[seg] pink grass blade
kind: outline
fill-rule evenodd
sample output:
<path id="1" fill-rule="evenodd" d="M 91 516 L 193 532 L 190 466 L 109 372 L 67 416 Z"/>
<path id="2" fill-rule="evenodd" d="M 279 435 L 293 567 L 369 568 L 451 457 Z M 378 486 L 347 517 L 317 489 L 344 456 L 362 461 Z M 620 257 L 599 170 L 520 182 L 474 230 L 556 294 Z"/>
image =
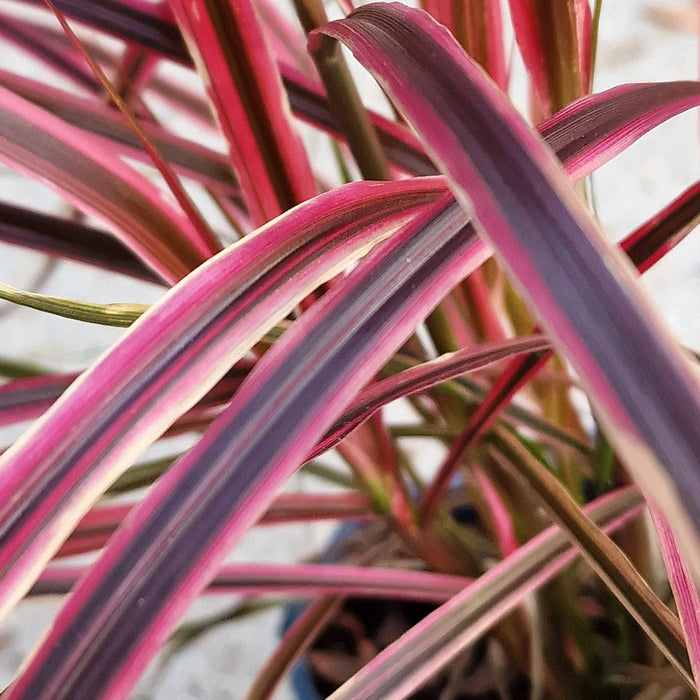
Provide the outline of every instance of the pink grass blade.
<path id="1" fill-rule="evenodd" d="M 30 21 L 26 21 L 0 11 L 0 36 L 6 41 L 16 46 L 31 56 L 32 60 L 50 67 L 52 71 L 57 72 L 74 87 L 95 94 L 99 94 L 99 84 L 82 60 L 71 49 L 64 35 L 46 28 L 37 26 Z"/>
<path id="2" fill-rule="evenodd" d="M 111 227 L 119 237 L 167 282 L 175 282 L 210 257 L 212 251 L 197 245 L 198 237 L 183 214 L 167 203 L 156 187 L 94 139 L 0 86 L 0 159 L 9 165 L 33 177 L 40 179 L 82 210 L 99 218 Z"/>
<path id="3" fill-rule="evenodd" d="M 700 222 L 700 181 L 686 190 L 665 207 L 630 234 L 621 243 L 621 247 L 641 273 L 646 271 L 683 240 Z"/>
<path id="4" fill-rule="evenodd" d="M 485 501 L 488 505 L 489 513 L 493 523 L 496 539 L 499 544 L 502 558 L 511 554 L 519 547 L 512 517 L 497 488 L 479 467 L 475 465 L 474 472 Z"/>
<path id="5" fill-rule="evenodd" d="M 593 37 L 593 18 L 590 5 L 588 0 L 573 0 L 573 10 L 575 17 L 575 26 L 579 63 L 579 75 L 581 83 L 581 94 L 585 95 L 591 92 L 593 71 L 594 67 L 593 62 L 594 58 L 593 53 L 594 38 Z"/>
<path id="6" fill-rule="evenodd" d="M 61 11 L 53 4 L 52 0 L 44 0 L 45 4 L 55 16 L 66 35 L 79 53 L 85 60 L 102 87 L 110 98 L 137 138 L 149 159 L 161 175 L 170 192 L 181 209 L 190 225 L 189 234 L 194 237 L 193 244 L 212 255 L 220 251 L 222 247 L 208 223 L 194 204 L 181 182 L 153 144 L 125 101 L 99 65 L 77 36 Z M 126 68 L 123 61 L 121 69 Z M 125 62 L 129 60 L 127 55 Z"/>
<path id="7" fill-rule="evenodd" d="M 162 53 L 166 53 L 181 61 L 188 61 L 187 50 L 179 33 L 173 23 L 167 3 L 157 3 L 135 0 L 121 0 L 95 3 L 78 0 L 58 0 L 54 3 L 61 12 L 88 25 L 97 27 L 106 32 L 121 36 L 124 40 L 137 43 L 147 47 L 156 48 Z M 42 6 L 44 0 L 20 0 L 26 4 Z"/>
<path id="8" fill-rule="evenodd" d="M 316 188 L 304 147 L 289 118 L 289 110 L 279 74 L 270 53 L 251 0 L 174 0 L 170 5 L 186 40 L 198 70 L 202 76 L 221 128 L 229 146 L 229 154 L 240 183 L 253 223 L 260 225 L 300 202 L 316 195 Z"/>
<path id="9" fill-rule="evenodd" d="M 683 630 L 696 688 L 700 688 L 700 597 L 694 580 L 678 549 L 675 539 L 665 515 L 650 501 L 649 508 L 655 527 L 669 580 L 677 606 Z"/>
<path id="10" fill-rule="evenodd" d="M 48 408 L 70 385 L 78 377 L 74 373 L 65 375 L 45 375 L 34 377 L 16 379 L 0 385 L 0 425 L 7 425 L 35 418 Z"/>
<path id="11" fill-rule="evenodd" d="M 298 22 L 294 24 L 288 19 L 280 9 L 279 5 L 272 0 L 254 0 L 266 31 L 273 41 L 273 49 L 278 63 L 282 61 L 294 67 L 307 75 L 317 77 L 316 70 L 313 61 L 306 50 L 306 39 Z"/>
<path id="12" fill-rule="evenodd" d="M 343 519 L 364 520 L 376 517 L 371 509 L 371 501 L 366 497 L 356 493 L 330 494 L 283 493 L 277 496 L 257 522 L 257 526 L 264 526 Z M 97 505 L 86 514 L 55 555 L 56 559 L 101 549 L 137 504 L 128 503 L 116 505 Z"/>
<path id="13" fill-rule="evenodd" d="M 328 624 L 342 612 L 343 597 L 336 595 L 322 595 L 309 602 L 294 619 L 284 633 L 272 654 L 257 673 L 243 700 L 269 700 L 286 674 L 308 649 Z"/>
<path id="14" fill-rule="evenodd" d="M 441 180 L 388 183 L 359 183 L 338 189 L 302 205 L 222 253 L 197 270 L 150 309 L 103 358 L 81 376 L 52 408 L 0 458 L 0 575 L 0 609 L 4 612 L 20 597 L 96 498 L 130 465 L 136 456 L 206 393 L 255 342 L 323 280 L 336 274 L 441 193 Z"/>
<path id="15" fill-rule="evenodd" d="M 501 3 L 497 0 L 477 0 L 466 3 L 450 3 L 443 0 L 423 0 L 422 7 L 438 21 L 449 29 L 471 57 L 478 62 L 502 90 L 507 91 L 508 75 L 506 64 L 504 39 L 503 35 Z"/>
<path id="16" fill-rule="evenodd" d="M 507 90 L 509 76 L 506 64 L 505 49 L 505 43 L 503 33 L 501 6 L 500 2 L 492 0 L 484 0 L 483 14 L 479 13 L 475 14 L 473 9 L 470 10 L 471 25 L 478 26 L 481 20 L 485 24 L 485 28 L 478 27 L 476 43 L 481 46 L 485 45 L 485 50 L 482 54 L 484 58 L 479 61 L 497 85 L 503 90 Z"/>
<path id="17" fill-rule="evenodd" d="M 276 525 L 294 522 L 306 522 L 330 519 L 355 519 L 362 520 L 374 517 L 370 500 L 364 495 L 355 493 L 327 494 L 288 493 L 277 496 L 257 522 L 257 525 Z"/>
<path id="18" fill-rule="evenodd" d="M 443 382 L 474 370 L 482 368 L 516 354 L 541 351 L 550 347 L 549 341 L 541 336 L 519 338 L 496 343 L 482 345 L 441 356 L 431 361 L 417 365 L 389 378 L 378 381 L 365 388 L 324 437 L 314 448 L 309 456 L 314 457 L 331 448 L 384 405 L 399 398 L 424 391 Z"/>
<path id="19" fill-rule="evenodd" d="M 276 489 L 297 469 L 310 449 L 362 385 L 369 380 L 448 290 L 481 263 L 489 253 L 448 196 L 388 240 L 304 314 L 261 360 L 202 440 L 158 481 L 141 506 L 113 537 L 100 560 L 92 567 L 63 608 L 46 640 L 8 694 L 14 699 L 58 692 L 57 698 L 81 695 L 109 698 L 125 697 L 143 668 L 198 593 L 215 574 L 221 560 L 270 502 Z M 77 624 L 82 632 L 77 637 L 72 631 Z M 94 595 L 103 602 L 96 608 Z M 133 604 L 124 598 L 135 596 Z"/>
<path id="20" fill-rule="evenodd" d="M 334 135 L 338 139 L 344 139 L 342 131 L 328 102 L 324 88 L 319 81 L 310 78 L 291 66 L 281 63 L 280 70 L 285 88 L 295 115 L 312 125 Z M 394 165 L 409 173 L 419 175 L 434 175 L 437 171 L 417 139 L 408 128 L 368 110 L 371 121 L 386 155 Z"/>
<path id="21" fill-rule="evenodd" d="M 562 161 L 567 163 L 567 171 L 575 178 L 585 177 L 625 149 L 650 130 L 672 117 L 700 104 L 700 83 L 693 81 L 676 81 L 664 83 L 643 83 L 618 86 L 603 92 L 581 98 L 558 112 L 539 126 L 538 131 Z M 573 156 L 572 149 L 579 152 Z"/>
<path id="22" fill-rule="evenodd" d="M 643 294 L 627 262 L 604 237 L 576 197 L 551 154 L 454 40 L 426 15 L 395 3 L 362 8 L 346 20 L 328 25 L 325 31 L 347 43 L 363 64 L 375 73 L 428 144 L 466 210 L 473 212 L 559 348 L 585 382 L 606 429 L 635 478 L 657 496 L 660 506 L 690 553 L 699 553 L 700 499 L 700 438 L 694 419 L 700 412 L 700 391 L 686 359 Z"/>
<path id="23" fill-rule="evenodd" d="M 532 378 L 543 362 L 552 353 L 548 350 L 541 352 L 529 353 L 523 357 L 516 358 L 505 371 L 496 380 L 486 396 L 466 422 L 462 431 L 452 443 L 447 455 L 440 466 L 436 477 L 425 491 L 421 499 L 420 508 L 422 519 L 427 522 L 435 515 L 463 458 L 465 452 L 494 422 L 499 414 L 525 382 Z"/>
<path id="24" fill-rule="evenodd" d="M 104 103 L 92 99 L 76 96 L 47 84 L 0 70 L 0 84 L 22 97 L 50 112 L 66 122 L 83 130 L 109 140 L 110 144 L 117 147 L 125 153 L 142 161 L 149 162 L 142 146 L 121 115 Z M 149 138 L 168 161 L 188 176 L 232 194 L 240 193 L 225 155 L 173 135 L 158 125 L 145 123 L 141 125 Z"/>
<path id="25" fill-rule="evenodd" d="M 516 39 L 536 97 L 538 110 L 544 117 L 548 117 L 588 91 L 590 79 L 590 56 L 588 50 L 584 50 L 589 65 L 582 72 L 583 64 L 579 39 L 584 38 L 584 46 L 590 43 L 590 36 L 584 37 L 580 36 L 587 27 L 590 33 L 590 10 L 586 1 L 572 0 L 508 0 Z"/>
<path id="26" fill-rule="evenodd" d="M 19 377 L 0 385 L 0 425 L 7 425 L 37 418 L 57 400 L 80 375 L 72 373 L 70 374 L 42 374 L 37 376 Z M 197 417 L 205 416 L 219 409 L 229 400 L 241 381 L 247 370 L 243 362 L 238 362 L 235 371 L 230 372 L 220 381 L 191 409 L 183 414 L 178 420 L 189 421 Z"/>
<path id="27" fill-rule="evenodd" d="M 303 597 L 333 594 L 345 596 L 360 596 L 442 603 L 463 590 L 472 580 L 464 577 L 419 571 L 375 568 L 346 565 L 312 564 L 283 565 L 253 563 L 224 565 L 202 593 L 212 594 L 240 594 L 250 596 L 269 595 Z M 52 564 L 44 571 L 29 595 L 63 594 L 68 593 L 79 579 L 86 574 L 87 567 L 56 565 Z"/>
<path id="28" fill-rule="evenodd" d="M 399 700 L 424 683 L 507 614 L 524 601 L 528 595 L 552 579 L 578 555 L 566 536 L 557 526 L 552 526 L 496 565 L 463 591 L 415 626 L 381 653 L 331 696 L 332 700 Z M 607 533 L 614 532 L 641 512 L 641 497 L 635 489 L 621 489 L 596 500 L 584 508 L 589 517 Z"/>

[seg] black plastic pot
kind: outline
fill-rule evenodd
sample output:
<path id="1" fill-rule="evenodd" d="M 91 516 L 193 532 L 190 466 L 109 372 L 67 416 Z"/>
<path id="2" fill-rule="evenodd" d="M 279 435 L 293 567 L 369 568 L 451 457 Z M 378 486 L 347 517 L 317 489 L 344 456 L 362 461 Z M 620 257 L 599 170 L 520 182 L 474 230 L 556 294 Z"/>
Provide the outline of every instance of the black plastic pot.
<path id="1" fill-rule="evenodd" d="M 313 663 L 314 657 L 330 659 L 336 654 L 339 658 L 337 666 L 343 667 L 342 659 L 360 658 L 369 648 L 379 652 L 435 609 L 435 604 L 381 599 L 349 598 L 333 621 L 320 633 L 305 658 L 295 666 L 291 675 L 291 683 L 299 700 L 322 700 L 337 689 L 339 682 L 330 680 L 319 671 L 318 665 Z M 491 641 L 486 636 L 470 648 L 450 669 L 410 696 L 410 700 L 434 700 L 440 697 L 447 686 L 458 686 L 458 690 L 450 696 L 450 700 L 501 700 L 503 696 L 494 685 L 486 662 Z M 353 538 L 361 542 L 360 547 L 367 544 L 362 532 L 363 524 L 351 521 L 340 527 L 321 561 L 329 564 L 347 560 L 347 541 Z M 506 667 L 499 684 L 501 692 L 505 687 L 510 698 L 529 698 L 529 681 L 525 676 L 515 673 L 511 667 Z M 305 608 L 304 602 L 287 607 L 282 626 L 283 633 L 289 628 Z M 461 523 L 473 523 L 474 510 L 463 506 L 461 512 L 452 514 Z M 349 677 L 355 669 L 349 668 Z"/>

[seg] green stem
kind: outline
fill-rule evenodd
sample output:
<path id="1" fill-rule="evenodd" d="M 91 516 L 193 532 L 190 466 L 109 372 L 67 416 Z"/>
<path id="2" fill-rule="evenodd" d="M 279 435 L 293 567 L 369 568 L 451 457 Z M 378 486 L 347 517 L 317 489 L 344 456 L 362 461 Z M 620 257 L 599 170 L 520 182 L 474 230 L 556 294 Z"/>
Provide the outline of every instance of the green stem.
<path id="1" fill-rule="evenodd" d="M 592 89 L 592 84 L 596 66 L 598 42 L 599 34 L 600 18 L 602 10 L 602 0 L 595 0 L 592 16 L 591 29 L 591 77 L 590 75 L 591 84 L 588 90 Z"/>
<path id="2" fill-rule="evenodd" d="M 325 88 L 330 105 L 341 131 L 344 135 L 363 177 L 368 180 L 391 180 L 389 167 L 375 130 L 363 105 L 347 64 L 342 54 L 340 45 L 336 40 L 324 35 L 314 35 L 309 43 L 309 48 Z M 297 14 L 307 34 L 326 24 L 328 20 L 321 0 L 295 0 Z"/>

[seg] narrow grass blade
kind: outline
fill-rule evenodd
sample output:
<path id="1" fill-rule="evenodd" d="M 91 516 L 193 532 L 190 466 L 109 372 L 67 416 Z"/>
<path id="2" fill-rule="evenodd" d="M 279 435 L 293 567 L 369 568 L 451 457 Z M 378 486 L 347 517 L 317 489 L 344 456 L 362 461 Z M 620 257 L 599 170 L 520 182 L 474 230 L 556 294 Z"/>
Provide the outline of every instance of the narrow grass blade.
<path id="1" fill-rule="evenodd" d="M 450 3 L 443 0 L 422 0 L 422 8 L 428 12 L 439 22 L 449 29 L 471 57 L 478 62 L 502 90 L 507 91 L 508 73 L 506 66 L 505 49 L 502 22 L 502 8 L 499 0 L 474 0 L 468 3 Z"/>
<path id="2" fill-rule="evenodd" d="M 90 69 L 120 113 L 126 120 L 131 130 L 137 137 L 144 151 L 161 176 L 168 189 L 176 201 L 189 224 L 188 232 L 192 245 L 213 255 L 220 251 L 222 247 L 208 223 L 196 207 L 179 179 L 146 134 L 124 99 L 72 29 L 65 16 L 50 0 L 44 0 L 45 4 L 55 16 L 64 32 L 77 51 L 89 65 Z M 129 63 L 128 52 L 124 62 Z"/>
<path id="3" fill-rule="evenodd" d="M 148 309 L 147 305 L 126 303 L 97 304 L 25 291 L 0 283 L 0 298 L 15 304 L 76 320 L 103 325 L 121 327 L 128 327 L 135 321 Z"/>
<path id="4" fill-rule="evenodd" d="M 524 601 L 528 595 L 552 579 L 577 556 L 566 535 L 556 525 L 541 533 L 500 562 L 463 591 L 411 629 L 396 642 L 388 647 L 331 696 L 332 700 L 400 700 L 425 682 L 507 614 Z M 623 489 L 598 499 L 585 508 L 587 515 L 606 532 L 613 532 L 641 512 L 641 497 L 635 489 Z"/>
<path id="5" fill-rule="evenodd" d="M 105 356 L 79 378 L 54 406 L 0 458 L 0 610 L 6 612 L 21 596 L 96 498 L 131 464 L 136 456 L 203 396 L 257 340 L 320 283 L 334 275 L 406 221 L 441 191 L 440 181 L 407 181 L 400 183 L 358 183 L 341 188 L 303 204 L 220 254 L 187 278 L 150 309 Z"/>
<path id="6" fill-rule="evenodd" d="M 177 60 L 186 61 L 188 57 L 187 51 L 181 36 L 168 13 L 167 6 L 136 0 L 102 0 L 98 3 L 87 3 L 80 0 L 58 0 L 54 3 L 61 12 L 86 24 L 98 27 L 104 31 L 120 35 L 126 40 L 136 42 L 145 46 L 158 47 L 161 52 L 169 54 Z M 20 0 L 26 4 L 42 6 L 44 0 Z"/>
<path id="7" fill-rule="evenodd" d="M 700 597 L 698 593 L 697 586 L 677 547 L 672 531 L 664 515 L 651 502 L 650 510 L 660 545 L 669 580 L 678 609 L 695 684 L 693 689 L 697 692 L 700 687 Z"/>
<path id="8" fill-rule="evenodd" d="M 312 644 L 317 637 L 341 610 L 343 598 L 337 595 L 321 595 L 310 602 L 300 613 L 285 632 L 274 651 L 256 675 L 243 700 L 269 700 L 284 676 L 287 672 Z"/>
<path id="9" fill-rule="evenodd" d="M 106 139 L 121 151 L 144 162 L 149 161 L 138 139 L 121 115 L 107 105 L 96 100 L 75 95 L 38 81 L 0 70 L 0 83 L 16 94 L 48 111 L 71 125 Z M 163 156 L 182 173 L 201 182 L 217 188 L 224 192 L 237 195 L 239 190 L 227 159 L 224 155 L 193 142 L 176 136 L 156 124 L 143 123 L 142 128 Z"/>
<path id="10" fill-rule="evenodd" d="M 447 492 L 450 483 L 457 471 L 466 451 L 494 422 L 502 410 L 510 403 L 513 396 L 529 378 L 533 377 L 545 358 L 551 354 L 550 349 L 539 352 L 529 353 L 525 356 L 516 358 L 506 370 L 496 380 L 483 401 L 470 416 L 461 432 L 451 444 L 447 455 L 440 466 L 436 476 L 421 498 L 420 509 L 422 522 L 427 523 L 436 513 Z"/>
<path id="11" fill-rule="evenodd" d="M 659 212 L 626 237 L 620 245 L 641 273 L 646 271 L 685 238 L 700 222 L 700 181 L 687 189 Z"/>
<path id="12" fill-rule="evenodd" d="M 588 91 L 590 83 L 590 52 L 587 48 L 590 42 L 591 13 L 587 0 L 508 0 L 516 39 L 538 103 L 538 112 L 546 117 L 561 109 Z"/>
<path id="13" fill-rule="evenodd" d="M 174 0 L 170 4 L 212 101 L 219 124 L 228 143 L 230 156 L 253 222 L 260 225 L 300 202 L 316 195 L 316 188 L 306 153 L 289 117 L 289 109 L 278 72 L 268 48 L 251 0 Z"/>
<path id="14" fill-rule="evenodd" d="M 37 26 L 30 21 L 14 17 L 0 10 L 0 35 L 6 41 L 14 45 L 27 54 L 37 63 L 51 66 L 52 70 L 63 76 L 71 86 L 86 90 L 90 93 L 98 94 L 100 85 L 84 64 L 70 48 L 64 35 L 46 28 Z"/>
<path id="15" fill-rule="evenodd" d="M 113 236 L 95 228 L 67 220 L 67 219 L 0 202 L 0 240 L 6 243 L 36 250 L 55 256 L 79 261 L 150 282 L 158 283 L 162 280 L 132 252 Z"/>
<path id="16" fill-rule="evenodd" d="M 277 496 L 257 522 L 258 526 L 276 525 L 327 520 L 341 520 L 345 519 L 362 520 L 375 517 L 371 509 L 371 501 L 366 497 L 356 493 L 328 494 L 284 493 Z M 97 505 L 86 514 L 56 554 L 55 558 L 68 557 L 102 548 L 136 505 L 130 503 L 117 505 Z"/>
<path id="17" fill-rule="evenodd" d="M 251 596 L 268 595 L 298 597 L 308 597 L 332 594 L 346 596 L 359 596 L 443 603 L 472 583 L 470 578 L 419 571 L 375 568 L 345 565 L 311 564 L 286 565 L 249 563 L 224 565 L 208 585 L 204 592 L 211 594 L 241 594 Z M 29 595 L 67 594 L 86 571 L 86 567 L 56 565 L 52 564 L 45 571 L 32 589 Z"/>
<path id="18" fill-rule="evenodd" d="M 167 203 L 156 187 L 95 140 L 27 101 L 0 86 L 0 160 L 31 176 L 40 178 L 82 210 L 99 218 L 111 227 L 119 237 L 168 283 L 176 282 L 211 256 L 213 251 L 197 246 L 198 237 L 183 214 Z"/>
<path id="19" fill-rule="evenodd" d="M 550 347 L 549 341 L 541 336 L 533 336 L 529 338 L 521 338 L 471 348 L 441 356 L 431 361 L 417 365 L 389 378 L 373 383 L 360 393 L 349 409 L 345 411 L 327 434 L 312 451 L 311 456 L 315 456 L 331 448 L 381 407 L 396 399 L 423 391 L 448 380 L 483 367 L 516 354 L 539 351 Z"/>
<path id="20" fill-rule="evenodd" d="M 584 177 L 621 152 L 650 130 L 674 116 L 700 104 L 700 83 L 693 81 L 675 81 L 673 82 L 629 84 L 615 87 L 606 91 L 581 98 L 558 112 L 538 127 L 538 131 L 562 161 L 567 163 L 567 171 L 577 178 Z"/>

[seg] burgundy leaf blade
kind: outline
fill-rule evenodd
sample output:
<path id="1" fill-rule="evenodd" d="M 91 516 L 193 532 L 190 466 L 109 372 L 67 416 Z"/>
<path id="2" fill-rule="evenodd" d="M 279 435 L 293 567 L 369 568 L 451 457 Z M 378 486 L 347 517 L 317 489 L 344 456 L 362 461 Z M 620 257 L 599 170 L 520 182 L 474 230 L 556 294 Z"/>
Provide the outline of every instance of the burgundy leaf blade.
<path id="1" fill-rule="evenodd" d="M 0 606 L 5 612 L 30 584 L 85 511 L 142 450 L 214 385 L 237 359 L 320 282 L 333 275 L 395 229 L 443 191 L 440 180 L 393 183 L 359 183 L 328 193 L 300 206 L 217 256 L 172 290 L 133 325 L 118 344 L 73 384 L 41 419 L 0 458 L 3 476 L 0 486 L 0 572 Z"/>
<path id="2" fill-rule="evenodd" d="M 636 141 L 639 137 L 675 115 L 700 104 L 700 83 L 693 81 L 676 81 L 665 83 L 643 83 L 618 86 L 603 92 L 581 98 L 558 112 L 538 127 L 539 132 L 561 160 L 568 163 L 568 171 L 578 178 L 586 176 Z"/>
<path id="3" fill-rule="evenodd" d="M 317 194 L 315 184 L 303 145 L 289 118 L 289 110 L 278 72 L 268 48 L 251 0 L 198 0 L 185 2 L 178 0 L 170 3 L 206 87 L 220 126 L 229 146 L 229 153 L 254 224 L 260 225 L 300 202 Z"/>
<path id="4" fill-rule="evenodd" d="M 302 564 L 292 565 L 249 564 L 224 565 L 204 591 L 211 594 L 278 595 L 306 597 L 331 594 L 347 596 L 361 596 L 442 603 L 458 593 L 471 583 L 470 579 L 457 576 L 417 571 L 360 567 L 347 565 Z M 86 567 L 53 565 L 48 567 L 32 590 L 30 595 L 67 594 L 79 578 L 85 574 Z"/>
<path id="5" fill-rule="evenodd" d="M 98 103 L 93 99 L 79 97 L 49 85 L 0 70 L 0 84 L 72 125 L 106 139 L 127 154 L 136 157 L 150 165 L 149 161 L 138 138 L 120 114 L 103 103 Z M 163 157 L 186 174 L 230 194 L 239 194 L 238 188 L 225 156 L 195 143 L 175 136 L 154 124 L 144 122 L 141 126 Z"/>
<path id="6" fill-rule="evenodd" d="M 39 693 L 58 693 L 57 698 L 86 693 L 93 697 L 125 697 L 148 661 L 190 603 L 213 575 L 225 554 L 266 507 L 276 488 L 300 465 L 313 444 L 359 389 L 400 345 L 414 327 L 456 282 L 480 264 L 489 253 L 447 195 L 431 210 L 390 239 L 305 314 L 263 358 L 238 391 L 231 404 L 192 451 L 165 474 L 140 507 L 114 535 L 101 559 L 78 585 L 37 654 L 10 691 L 9 698 L 34 697 Z M 76 625 L 83 631 L 78 637 L 72 632 Z M 95 596 L 103 602 L 96 609 Z"/>
<path id="7" fill-rule="evenodd" d="M 662 508 L 690 552 L 698 552 L 700 517 L 700 438 L 694 420 L 700 411 L 700 391 L 684 357 L 643 294 L 628 264 L 603 236 L 575 196 L 550 153 L 452 38 L 425 15 L 395 3 L 362 8 L 342 22 L 332 23 L 324 30 L 347 43 L 363 64 L 375 73 L 426 141 L 465 208 L 473 213 L 557 344 L 585 382 L 615 444 L 637 480 L 657 496 Z"/>
<path id="8" fill-rule="evenodd" d="M 84 211 L 98 217 L 114 229 L 115 233 L 153 269 L 168 282 L 175 282 L 214 254 L 215 250 L 202 248 L 197 234 L 183 214 L 167 203 L 157 188 L 110 152 L 102 144 L 6 89 L 0 88 L 0 158 L 13 167 L 43 181 Z"/>
<path id="9" fill-rule="evenodd" d="M 0 240 L 6 243 L 36 250 L 55 256 L 74 260 L 94 265 L 150 282 L 158 283 L 162 280 L 134 254 L 115 237 L 101 230 L 59 217 L 0 202 Z"/>

